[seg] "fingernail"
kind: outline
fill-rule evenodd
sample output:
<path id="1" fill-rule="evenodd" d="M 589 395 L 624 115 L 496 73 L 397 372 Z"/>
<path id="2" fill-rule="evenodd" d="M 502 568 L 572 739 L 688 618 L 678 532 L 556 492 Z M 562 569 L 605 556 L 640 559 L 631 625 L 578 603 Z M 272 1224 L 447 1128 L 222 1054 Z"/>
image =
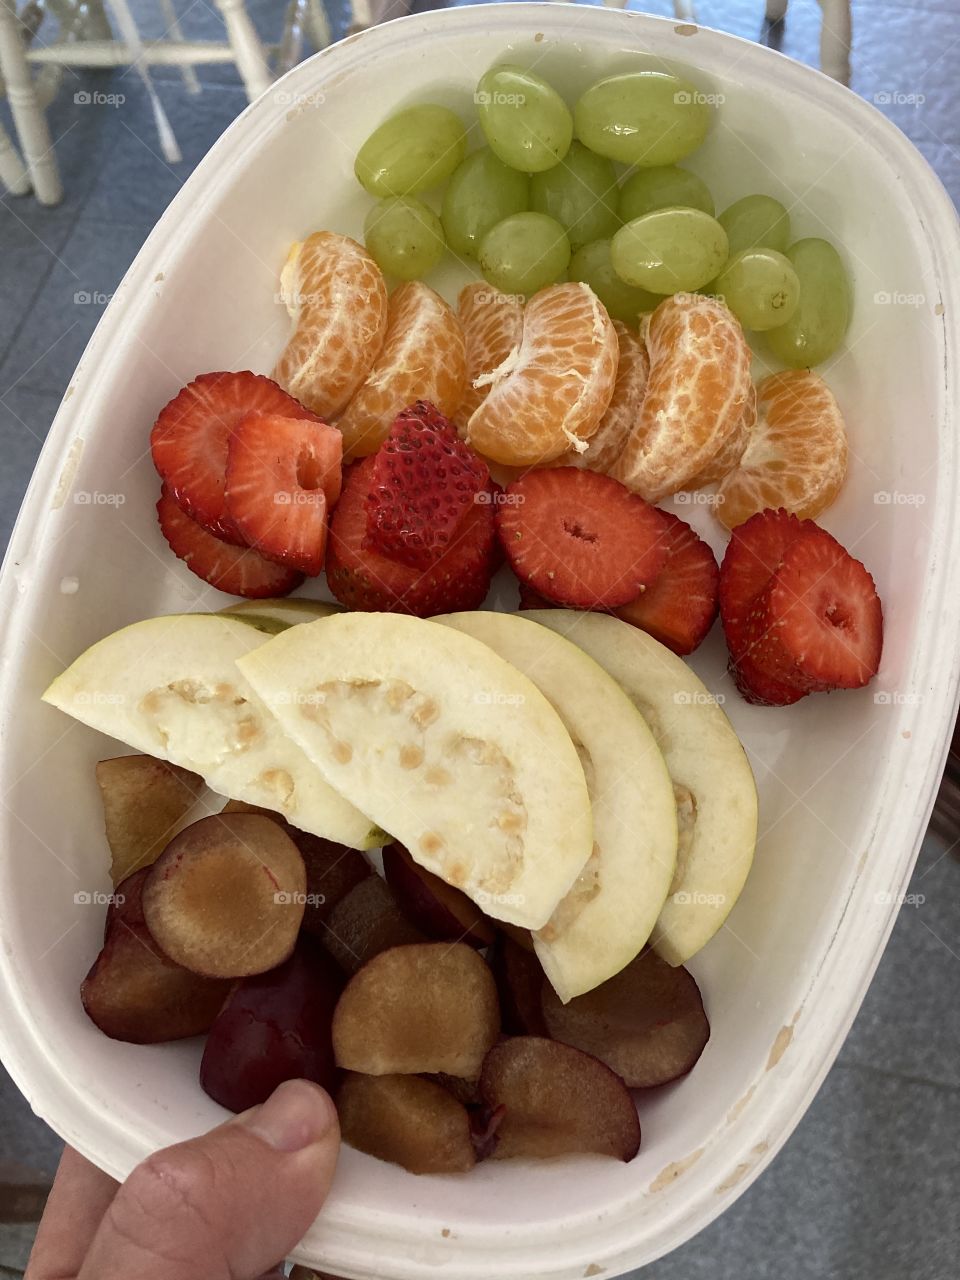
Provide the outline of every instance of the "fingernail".
<path id="1" fill-rule="evenodd" d="M 303 1080 L 291 1080 L 280 1085 L 265 1103 L 240 1116 L 237 1122 L 247 1128 L 276 1150 L 289 1153 L 299 1151 L 319 1141 L 329 1132 L 335 1121 L 336 1115 L 333 1103 L 326 1091 L 319 1086 Z"/>

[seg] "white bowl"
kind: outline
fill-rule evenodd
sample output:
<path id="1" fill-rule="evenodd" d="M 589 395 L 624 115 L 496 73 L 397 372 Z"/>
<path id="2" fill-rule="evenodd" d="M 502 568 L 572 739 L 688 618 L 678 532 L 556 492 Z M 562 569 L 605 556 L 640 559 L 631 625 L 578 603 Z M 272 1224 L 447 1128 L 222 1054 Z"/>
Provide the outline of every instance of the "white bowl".
<path id="1" fill-rule="evenodd" d="M 346 1149 L 331 1202 L 300 1250 L 302 1258 L 349 1277 L 423 1280 L 440 1272 L 468 1280 L 621 1274 L 679 1245 L 732 1203 L 779 1149 L 815 1093 L 848 1030 L 889 934 L 934 797 L 956 701 L 960 563 L 956 540 L 960 246 L 953 209 L 926 163 L 893 125 L 843 87 L 758 45 L 669 21 L 597 8 L 519 4 L 428 13 L 356 35 L 299 66 L 230 127 L 166 212 L 118 290 L 83 359 L 46 444 L 11 544 L 3 576 L 2 724 L 3 856 L 0 868 L 0 1039 L 6 1065 L 37 1111 L 69 1142 L 117 1178 L 155 1148 L 198 1132 L 224 1117 L 197 1085 L 198 1042 L 146 1048 L 106 1040 L 82 1014 L 76 986 L 97 952 L 103 909 L 74 899 L 108 889 L 92 764 L 118 747 L 38 702 L 43 687 L 84 648 L 111 629 L 152 614 L 224 604 L 171 557 L 156 527 L 148 430 L 159 407 L 199 370 L 270 367 L 288 327 L 274 296 L 288 242 L 322 226 L 357 233 L 367 200 L 352 178 L 353 155 L 370 130 L 395 107 L 428 97 L 471 111 L 471 88 L 488 65 L 505 57 L 536 67 L 571 98 L 599 74 L 649 61 L 682 65 L 703 91 L 725 96 L 717 127 L 693 165 L 712 185 L 719 207 L 756 188 L 786 199 L 798 234 L 826 234 L 842 247 L 855 282 L 857 303 L 848 347 L 825 371 L 848 417 L 852 449 L 850 481 L 824 521 L 873 571 L 887 610 L 883 670 L 871 688 L 775 710 L 747 707 L 731 689 L 716 634 L 694 662 L 725 704 L 748 749 L 760 783 L 762 836 L 754 872 L 729 924 L 696 961 L 714 1032 L 692 1076 L 642 1102 L 643 1148 L 632 1164 L 590 1159 L 484 1165 L 467 1177 L 419 1178 Z M 723 546 L 706 508 L 676 508 L 699 522 Z"/>

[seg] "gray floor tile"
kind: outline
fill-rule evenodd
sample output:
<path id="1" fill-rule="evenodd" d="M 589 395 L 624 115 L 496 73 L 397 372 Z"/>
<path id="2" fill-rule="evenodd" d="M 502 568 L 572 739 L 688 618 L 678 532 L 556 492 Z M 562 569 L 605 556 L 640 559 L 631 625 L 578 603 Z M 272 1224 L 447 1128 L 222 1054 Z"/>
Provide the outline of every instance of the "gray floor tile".
<path id="1" fill-rule="evenodd" d="M 0 276 L 0 362 L 30 311 L 34 299 L 57 262 L 59 252 L 72 227 L 71 214 L 61 208 L 43 211 L 42 216 L 37 216 L 35 200 L 0 197 L 0 243 L 3 247 L 3 270 Z"/>
<path id="2" fill-rule="evenodd" d="M 37 458 L 60 402 L 60 396 L 46 393 L 37 393 L 18 388 L 0 397 L 0 455 L 5 460 L 0 472 L 0 557 L 5 549 Z M 7 1154 L 0 1142 L 0 1153 Z"/>
<path id="3" fill-rule="evenodd" d="M 960 1251 L 960 1207 L 955 1191 L 960 1182 L 960 1151 L 955 1140 L 960 1122 L 960 1092 L 853 1067 L 837 1067 L 829 1076 L 812 1107 L 772 1166 L 723 1217 L 681 1249 L 633 1275 L 644 1280 L 953 1280 Z"/>
<path id="4" fill-rule="evenodd" d="M 20 1163 L 51 1177 L 56 1170 L 63 1144 L 41 1120 L 33 1114 L 4 1069 L 0 1065 L 0 1148 L 5 1158 Z"/>
<path id="5" fill-rule="evenodd" d="M 147 235 L 149 224 L 134 227 L 81 218 L 60 251 L 59 259 L 0 368 L 0 395 L 17 388 L 46 392 L 61 397 L 109 298 Z"/>

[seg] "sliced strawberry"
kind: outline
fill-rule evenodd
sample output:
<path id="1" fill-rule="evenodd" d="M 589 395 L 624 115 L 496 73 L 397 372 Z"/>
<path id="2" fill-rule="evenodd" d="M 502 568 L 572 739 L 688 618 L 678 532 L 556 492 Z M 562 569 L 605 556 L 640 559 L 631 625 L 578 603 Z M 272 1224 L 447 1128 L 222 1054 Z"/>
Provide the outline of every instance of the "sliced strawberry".
<path id="1" fill-rule="evenodd" d="M 243 545 L 243 541 L 225 512 L 224 489 L 230 434 L 243 417 L 253 412 L 311 419 L 315 416 L 268 378 L 248 371 L 204 373 L 180 391 L 161 411 L 151 431 L 151 452 L 155 466 L 167 490 L 185 512 L 215 536 Z"/>
<path id="2" fill-rule="evenodd" d="M 236 425 L 229 442 L 224 505 L 228 518 L 247 544 L 269 559 L 290 566 L 312 577 L 320 573 L 323 565 L 327 531 L 328 505 L 337 499 L 341 488 L 342 437 L 339 431 L 321 421 L 255 413 L 246 416 Z"/>
<path id="3" fill-rule="evenodd" d="M 519 580 L 557 603 L 573 608 L 614 608 L 631 602 L 656 578 L 666 562 L 665 524 L 662 513 L 613 478 L 572 466 L 531 471 L 509 484 L 497 514 L 498 532 L 510 562 Z"/>
<path id="4" fill-rule="evenodd" d="M 490 502 L 473 503 L 449 547 L 429 569 L 421 571 L 366 548 L 367 506 L 376 458 L 372 456 L 355 463 L 345 475 L 343 492 L 330 522 L 326 569 L 328 584 L 333 595 L 349 608 L 367 611 L 392 611 L 424 616 L 479 607 L 486 595 L 496 563 L 496 543 L 493 500 L 495 487 L 490 483 Z"/>
<path id="5" fill-rule="evenodd" d="M 690 654 L 701 643 L 712 626 L 718 612 L 719 569 L 712 550 L 685 521 L 668 512 L 660 511 L 661 519 L 666 523 L 666 564 L 652 584 L 634 601 L 615 610 L 617 616 L 647 632 L 678 655 Z"/>
<path id="6" fill-rule="evenodd" d="M 758 621 L 763 628 L 763 638 L 756 647 L 755 658 L 765 669 L 791 683 L 815 691 L 862 687 L 878 672 L 882 647 L 882 609 L 872 576 L 836 539 L 811 521 L 803 521 L 803 531 L 789 547 L 757 604 Z"/>
<path id="7" fill-rule="evenodd" d="M 419 401 L 399 414 L 377 453 L 367 511 L 367 547 L 400 562 L 422 570 L 433 564 L 450 544 L 478 494 L 485 490 L 490 477 L 487 465 L 458 436 L 450 422 L 431 402 Z"/>
<path id="8" fill-rule="evenodd" d="M 161 530 L 171 549 L 197 576 L 225 593 L 255 598 L 279 596 L 287 594 L 302 582 L 302 575 L 291 568 L 280 566 L 261 557 L 256 551 L 227 543 L 217 538 L 188 516 L 164 486 L 157 507 Z"/>

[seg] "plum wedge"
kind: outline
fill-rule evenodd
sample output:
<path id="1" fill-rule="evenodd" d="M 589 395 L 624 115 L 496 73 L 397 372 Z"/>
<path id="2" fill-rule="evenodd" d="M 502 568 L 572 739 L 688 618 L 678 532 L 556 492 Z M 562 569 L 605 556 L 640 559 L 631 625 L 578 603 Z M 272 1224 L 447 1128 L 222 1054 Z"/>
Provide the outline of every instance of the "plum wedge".
<path id="1" fill-rule="evenodd" d="M 480 949 L 494 942 L 494 928 L 474 902 L 464 894 L 415 862 L 407 850 L 395 842 L 383 849 L 384 874 L 407 917 L 428 937 L 442 941 L 463 941 Z"/>
<path id="2" fill-rule="evenodd" d="M 174 961 L 204 976 L 234 979 L 264 972 L 283 962 L 292 952 L 303 916 L 306 880 L 303 860 L 295 844 L 273 820 L 256 814 L 230 813 L 200 819 L 174 838 L 151 868 L 143 887 L 143 910 L 146 924 L 158 945 Z"/>
<path id="3" fill-rule="evenodd" d="M 371 874 L 356 885 L 336 904 L 317 929 L 313 930 L 344 972 L 353 975 L 375 956 L 394 947 L 425 942 L 426 938 L 404 915 L 390 887 L 378 876 Z"/>
<path id="4" fill-rule="evenodd" d="M 490 1109 L 505 1108 L 498 1130 L 494 1158 L 535 1158 L 591 1153 L 628 1161 L 636 1155 L 640 1142 L 640 1126 L 633 1100 L 622 1079 L 596 1058 L 569 1046 L 538 1037 L 528 1036 L 509 1039 L 490 1051 L 484 1063 L 479 1088 Z"/>
<path id="5" fill-rule="evenodd" d="M 152 863 L 170 840 L 177 826 L 193 805 L 203 788 L 203 780 L 192 771 L 146 755 L 131 755 L 98 761 L 96 768 L 96 778 L 103 806 L 106 837 L 111 853 L 111 877 L 115 886 L 135 871 Z"/>
<path id="6" fill-rule="evenodd" d="M 550 1037 L 542 1011 L 541 997 L 546 978 L 541 964 L 535 953 L 524 948 L 508 936 L 501 934 L 497 938 L 489 958 L 499 995 L 504 1031 L 513 1035 L 529 1035 Z"/>
<path id="7" fill-rule="evenodd" d="M 122 882 L 108 914 L 103 947 L 81 986 L 81 999 L 87 1015 L 110 1038 L 140 1044 L 162 1043 L 201 1034 L 211 1027 L 229 991 L 229 983 L 199 976 L 178 965 L 161 952 L 148 931 L 142 912 L 141 891 L 146 869 Z"/>
<path id="8" fill-rule="evenodd" d="M 330 959 L 314 940 L 302 936 L 289 960 L 269 972 L 237 983 L 209 1031 L 201 1063 L 200 1084 L 209 1096 L 235 1113 L 262 1103 L 282 1081 L 297 1078 L 309 1079 L 332 1091 L 337 1081 L 331 1034 L 333 1012 L 344 980 Z"/>
<path id="9" fill-rule="evenodd" d="M 350 1145 L 372 1156 L 400 1165 L 413 1174 L 467 1173 L 476 1163 L 468 1112 L 447 1090 L 432 1081 L 411 1075 L 386 1075 L 374 1076 L 348 1073 L 338 1091 L 337 1102 L 343 1139 Z"/>
<path id="10" fill-rule="evenodd" d="M 473 1080 L 477 1078 L 486 1055 L 500 1033 L 500 1017 L 495 982 L 485 961 L 468 945 L 436 943 L 395 947 L 374 957 L 347 984 L 334 1015 L 333 1038 L 338 1066 L 370 1075 L 441 1073 Z"/>
<path id="11" fill-rule="evenodd" d="M 673 967 L 649 949 L 604 985 L 563 1005 L 547 985 L 542 992 L 543 1015 L 550 1034 L 557 1040 L 576 1047 L 597 1057 L 620 1075 L 629 1087 L 646 1088 L 662 1085 L 689 1072 L 702 1054 L 711 1032 L 696 982 L 684 967 Z"/>

